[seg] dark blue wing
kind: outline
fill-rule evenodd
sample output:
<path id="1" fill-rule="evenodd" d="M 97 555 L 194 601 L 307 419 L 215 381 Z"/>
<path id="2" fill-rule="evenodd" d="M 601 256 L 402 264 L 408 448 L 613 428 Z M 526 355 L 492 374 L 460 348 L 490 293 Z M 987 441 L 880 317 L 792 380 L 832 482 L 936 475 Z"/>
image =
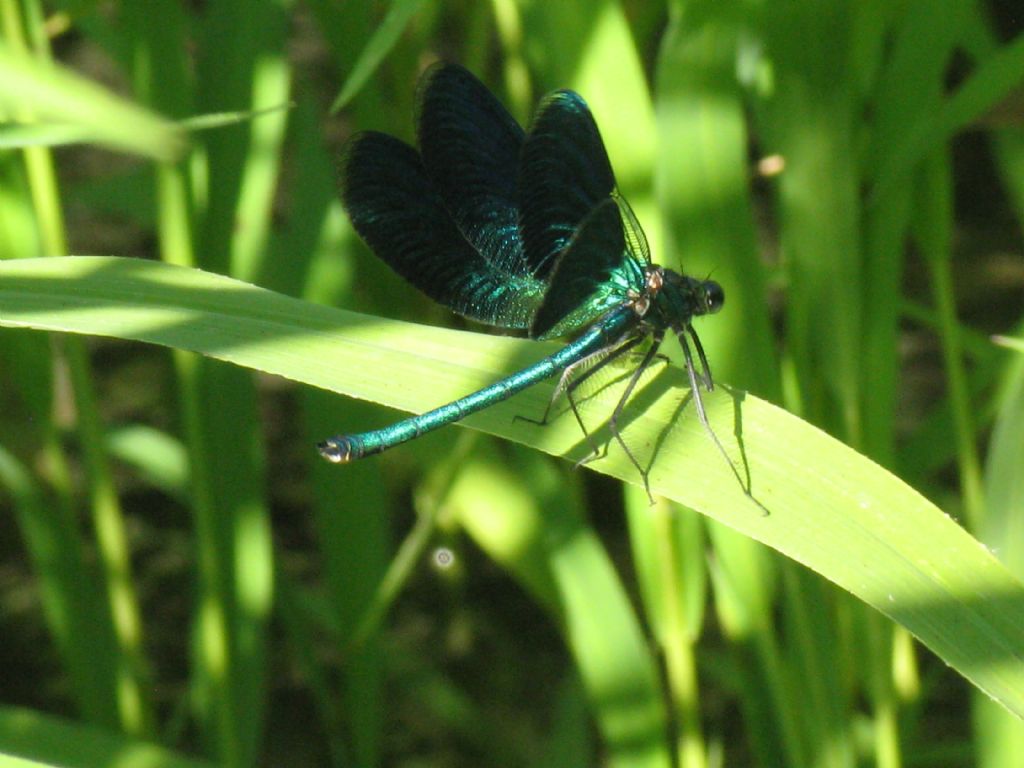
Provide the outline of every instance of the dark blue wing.
<path id="1" fill-rule="evenodd" d="M 356 230 L 376 254 L 399 274 L 434 300 L 467 317 L 493 325 L 514 328 L 528 328 L 545 286 L 531 277 L 512 275 L 487 259 L 474 249 L 459 230 L 427 175 L 418 153 L 402 141 L 383 133 L 366 132 L 354 136 L 343 149 L 339 166 L 339 183 L 342 202 Z"/>
<path id="2" fill-rule="evenodd" d="M 483 257 L 497 268 L 515 275 L 529 275 L 519 234 L 517 180 L 520 153 L 525 133 L 503 106 L 477 78 L 459 65 L 438 64 L 422 77 L 418 95 L 417 128 L 419 145 L 424 167 L 458 228 Z"/>
<path id="3" fill-rule="evenodd" d="M 630 283 L 637 278 L 622 273 L 623 255 L 626 245 L 621 214 L 617 200 L 608 198 L 590 211 L 576 229 L 573 237 L 558 256 L 550 276 L 548 289 L 530 327 L 530 335 L 535 338 L 554 337 L 569 334 L 613 306 L 621 303 Z"/>
<path id="4" fill-rule="evenodd" d="M 596 124 L 584 100 L 574 91 L 562 90 L 550 94 L 542 101 L 523 146 L 519 169 L 520 223 L 527 263 L 531 273 L 545 280 L 554 267 L 558 255 L 567 245 L 587 215 L 612 195 L 615 188 L 614 175 Z"/>

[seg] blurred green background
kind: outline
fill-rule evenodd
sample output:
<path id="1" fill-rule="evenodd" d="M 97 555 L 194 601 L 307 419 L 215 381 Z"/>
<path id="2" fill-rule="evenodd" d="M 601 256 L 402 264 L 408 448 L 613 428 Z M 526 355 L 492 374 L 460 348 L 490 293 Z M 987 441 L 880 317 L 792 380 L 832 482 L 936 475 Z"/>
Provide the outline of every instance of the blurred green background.
<path id="1" fill-rule="evenodd" d="M 374 460 L 339 468 L 320 462 L 312 446 L 330 433 L 381 427 L 399 413 L 175 350 L 2 328 L 0 348 L 0 752 L 57 765 L 611 766 L 1009 766 L 1024 754 L 1024 728 L 890 622 L 804 568 L 706 518 L 570 464 L 460 428 L 447 428 Z M 622 189 L 643 222 L 657 261 L 724 284 L 726 310 L 698 326 L 718 380 L 778 403 L 885 466 L 959 520 L 1019 577 L 1024 576 L 1024 368 L 1020 354 L 992 342 L 991 334 L 1020 337 L 1024 288 L 1024 12 L 1014 0 L 561 1 L 423 2 L 52 2 L 0 0 L 0 259 L 82 253 L 142 257 L 222 273 L 287 294 L 388 318 L 466 327 L 394 276 L 354 236 L 334 195 L 333 160 L 345 136 L 364 128 L 412 139 L 416 76 L 438 57 L 462 63 L 482 78 L 524 125 L 544 92 L 571 86 L 591 104 Z"/>

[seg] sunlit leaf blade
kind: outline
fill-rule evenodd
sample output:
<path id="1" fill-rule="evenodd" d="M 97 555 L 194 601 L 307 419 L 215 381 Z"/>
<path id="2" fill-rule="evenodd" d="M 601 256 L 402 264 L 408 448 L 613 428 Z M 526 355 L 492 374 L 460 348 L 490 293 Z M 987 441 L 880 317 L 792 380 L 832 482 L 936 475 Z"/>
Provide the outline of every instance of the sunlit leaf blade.
<path id="1" fill-rule="evenodd" d="M 1024 588 L 980 543 L 900 479 L 810 425 L 763 401 L 721 388 L 705 398 L 708 417 L 745 476 L 749 474 L 753 504 L 710 442 L 685 401 L 684 376 L 676 369 L 664 369 L 638 393 L 623 420 L 628 443 L 656 448 L 649 475 L 652 490 L 703 512 L 801 562 L 905 626 L 950 665 L 1018 716 L 1024 716 Z M 0 325 L 126 338 L 186 349 L 323 388 L 409 410 L 423 410 L 456 397 L 535 360 L 555 346 L 386 321 L 302 302 L 224 277 L 145 261 L 99 257 L 12 260 L 0 265 Z M 551 387 L 541 387 L 466 420 L 470 426 L 557 454 L 580 458 L 589 450 L 569 417 L 542 429 L 512 416 L 542 411 Z M 590 464 L 596 470 L 639 484 L 636 470 L 613 445 L 607 458 Z M 618 394 L 613 387 L 594 395 L 584 413 L 595 420 L 607 416 Z M 345 426 L 324 423 L 324 435 Z"/>

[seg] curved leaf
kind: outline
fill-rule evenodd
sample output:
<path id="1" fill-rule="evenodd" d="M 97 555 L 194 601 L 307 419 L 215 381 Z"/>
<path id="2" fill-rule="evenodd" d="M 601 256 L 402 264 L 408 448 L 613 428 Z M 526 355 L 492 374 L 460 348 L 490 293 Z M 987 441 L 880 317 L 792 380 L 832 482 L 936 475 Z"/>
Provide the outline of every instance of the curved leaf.
<path id="1" fill-rule="evenodd" d="M 752 502 L 685 403 L 684 375 L 677 369 L 662 370 L 638 392 L 624 416 L 627 442 L 647 445 L 656 455 L 649 472 L 652 490 L 707 514 L 797 560 L 902 624 L 950 665 L 1018 716 L 1024 715 L 1024 588 L 978 541 L 900 479 L 819 430 L 771 404 L 738 392 L 717 391 L 704 398 L 709 420 L 750 486 Z M 399 323 L 314 305 L 220 276 L 151 262 L 103 257 L 68 257 L 0 262 L 0 325 L 116 337 L 186 349 L 337 392 L 409 410 L 423 410 L 463 394 L 543 356 L 553 345 Z M 582 459 L 589 451 L 571 418 L 560 418 L 544 429 L 512 416 L 541 412 L 552 389 L 541 386 L 467 419 L 467 425 L 559 455 Z M 587 466 L 637 484 L 637 472 L 613 444 L 606 457 Z M 609 386 L 589 399 L 584 416 L 607 415 L 619 392 Z M 345 425 L 323 424 L 325 435 Z"/>

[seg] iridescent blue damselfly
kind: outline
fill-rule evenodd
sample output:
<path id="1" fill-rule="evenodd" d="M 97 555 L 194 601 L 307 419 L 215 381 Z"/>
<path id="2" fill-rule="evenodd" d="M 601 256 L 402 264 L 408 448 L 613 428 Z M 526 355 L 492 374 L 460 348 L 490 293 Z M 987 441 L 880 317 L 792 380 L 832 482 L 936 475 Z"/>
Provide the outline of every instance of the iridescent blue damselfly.
<path id="1" fill-rule="evenodd" d="M 639 472 L 650 495 L 647 472 L 622 438 L 617 425 L 626 404 L 669 331 L 680 343 L 698 417 L 735 472 L 735 468 L 709 425 L 699 390 L 714 388 L 710 369 L 692 319 L 721 310 L 725 293 L 716 281 L 692 278 L 652 264 L 645 235 L 618 187 L 598 129 L 584 98 L 570 90 L 557 90 L 543 99 L 526 133 L 478 79 L 461 66 L 441 63 L 425 72 L 418 91 L 416 122 L 419 151 L 390 135 L 372 131 L 355 134 L 342 151 L 339 176 L 341 200 L 356 230 L 378 257 L 429 297 L 465 317 L 494 326 L 525 330 L 534 340 L 576 336 L 565 347 L 529 367 L 451 403 L 371 432 L 335 436 L 317 445 L 323 457 L 338 464 L 376 454 L 504 400 L 545 379 L 561 375 L 555 396 L 564 392 L 582 428 L 583 424 L 573 393 L 580 383 L 602 366 L 633 351 L 644 351 L 609 420 L 610 431 Z"/>

